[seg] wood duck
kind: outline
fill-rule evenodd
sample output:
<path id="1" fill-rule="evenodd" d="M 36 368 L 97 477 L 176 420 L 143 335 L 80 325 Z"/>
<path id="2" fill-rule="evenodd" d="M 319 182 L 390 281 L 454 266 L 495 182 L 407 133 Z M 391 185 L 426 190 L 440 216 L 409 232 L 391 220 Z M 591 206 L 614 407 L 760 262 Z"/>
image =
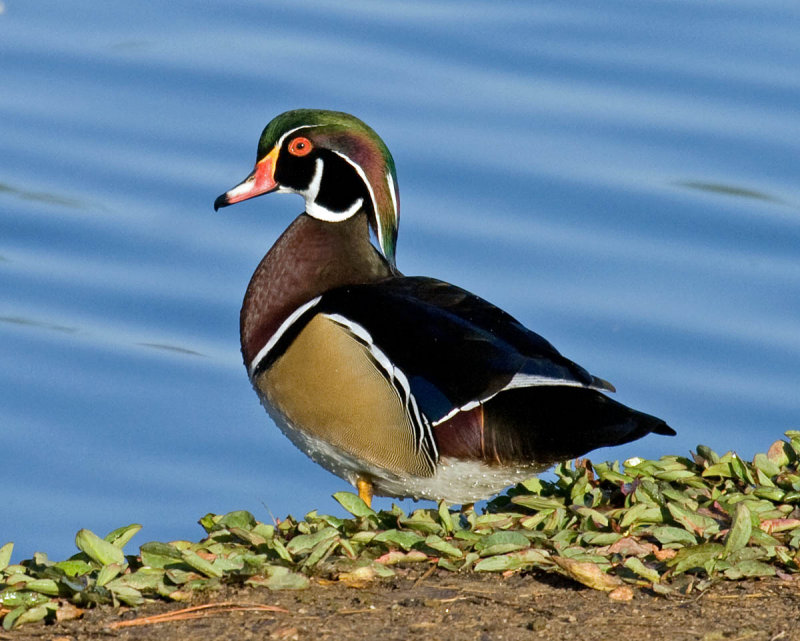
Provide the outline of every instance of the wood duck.
<path id="1" fill-rule="evenodd" d="M 395 266 L 399 205 L 395 166 L 388 148 L 372 129 L 352 115 L 335 111 L 300 109 L 277 115 L 261 133 L 254 172 L 215 201 L 214 210 L 270 192 L 289 192 L 304 196 L 305 208 L 262 259 L 247 288 L 240 319 L 242 354 L 253 386 L 273 419 L 294 444 L 319 464 L 355 485 L 367 505 L 374 494 L 463 504 L 486 498 L 557 463 L 600 447 L 626 443 L 652 432 L 669 436 L 676 433 L 662 420 L 627 407 L 602 394 L 615 388 L 561 355 L 549 342 L 500 309 L 466 290 L 432 278 L 403 276 Z M 370 241 L 371 228 L 380 252 Z"/>

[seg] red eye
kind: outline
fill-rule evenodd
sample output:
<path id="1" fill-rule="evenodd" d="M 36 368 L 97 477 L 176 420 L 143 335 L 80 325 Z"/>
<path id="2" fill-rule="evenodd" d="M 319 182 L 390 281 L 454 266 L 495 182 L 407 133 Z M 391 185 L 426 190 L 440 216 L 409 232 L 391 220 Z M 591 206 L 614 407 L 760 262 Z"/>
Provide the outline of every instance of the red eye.
<path id="1" fill-rule="evenodd" d="M 297 137 L 290 142 L 288 146 L 288 151 L 293 155 L 300 157 L 304 156 L 311 152 L 313 148 L 312 144 L 306 137 Z"/>

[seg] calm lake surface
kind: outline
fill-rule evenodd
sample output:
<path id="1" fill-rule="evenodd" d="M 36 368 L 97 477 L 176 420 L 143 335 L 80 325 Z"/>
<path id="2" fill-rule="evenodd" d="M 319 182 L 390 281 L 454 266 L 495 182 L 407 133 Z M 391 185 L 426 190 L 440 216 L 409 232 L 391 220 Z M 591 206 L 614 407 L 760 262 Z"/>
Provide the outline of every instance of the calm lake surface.
<path id="1" fill-rule="evenodd" d="M 17 561 L 39 549 L 61 559 L 74 552 L 73 534 L 84 526 L 102 534 L 133 521 L 145 526 L 133 543 L 201 536 L 195 521 L 206 513 L 248 508 L 261 520 L 318 510 L 342 513 L 329 495 L 348 486 L 307 460 L 271 423 L 250 387 L 239 355 L 238 312 L 248 279 L 261 257 L 303 207 L 298 196 L 270 196 L 214 213 L 213 199 L 250 173 L 261 128 L 276 114 L 294 107 L 327 107 L 357 114 L 379 132 L 395 155 L 403 203 L 398 262 L 404 273 L 432 275 L 462 285 L 506 309 L 570 357 L 616 385 L 618 400 L 663 418 L 679 431 L 676 438 L 652 436 L 631 445 L 592 453 L 594 460 L 686 453 L 700 443 L 749 457 L 800 424 L 800 6 L 796 1 L 536 2 L 314 2 L 307 0 L 172 2 L 3 0 L 0 28 L 0 453 L 3 481 L 0 544 L 13 539 Z"/>

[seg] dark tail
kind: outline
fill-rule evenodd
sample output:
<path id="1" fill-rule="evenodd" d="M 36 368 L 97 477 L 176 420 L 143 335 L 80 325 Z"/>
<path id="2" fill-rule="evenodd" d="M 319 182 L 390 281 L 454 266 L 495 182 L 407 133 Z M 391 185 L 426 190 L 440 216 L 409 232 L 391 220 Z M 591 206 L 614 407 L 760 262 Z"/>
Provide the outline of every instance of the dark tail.
<path id="1" fill-rule="evenodd" d="M 659 418 L 636 411 L 594 390 L 585 388 L 561 386 L 542 386 L 509 390 L 498 395 L 485 404 L 484 451 L 487 462 L 515 463 L 532 462 L 547 464 L 574 458 L 597 448 L 625 444 L 649 434 L 675 435 L 675 431 Z"/>

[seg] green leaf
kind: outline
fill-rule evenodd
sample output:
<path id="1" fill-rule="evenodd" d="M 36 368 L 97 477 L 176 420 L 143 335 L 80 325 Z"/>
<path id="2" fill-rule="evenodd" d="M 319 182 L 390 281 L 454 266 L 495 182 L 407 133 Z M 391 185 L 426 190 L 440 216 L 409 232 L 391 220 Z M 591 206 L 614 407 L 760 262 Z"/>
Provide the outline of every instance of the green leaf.
<path id="1" fill-rule="evenodd" d="M 680 574 L 687 571 L 687 570 L 706 567 L 707 563 L 721 557 L 725 550 L 723 545 L 718 543 L 705 543 L 700 545 L 684 548 L 679 550 L 674 558 L 670 560 L 669 564 L 674 570 L 674 574 Z"/>
<path id="2" fill-rule="evenodd" d="M 617 461 L 612 465 L 606 463 L 594 464 L 594 469 L 600 479 L 606 481 L 617 484 L 630 483 L 633 481 L 633 477 L 622 473 L 619 471 Z"/>
<path id="3" fill-rule="evenodd" d="M 511 502 L 536 511 L 542 510 L 562 508 L 564 507 L 564 502 L 557 499 L 546 498 L 541 496 L 531 495 L 518 495 L 511 498 Z"/>
<path id="4" fill-rule="evenodd" d="M 359 496 L 349 492 L 338 492 L 333 494 L 333 498 L 342 505 L 345 510 L 357 517 L 373 517 L 377 518 L 376 512 L 369 507 Z"/>
<path id="5" fill-rule="evenodd" d="M 430 534 L 425 540 L 425 545 L 441 553 L 451 557 L 458 558 L 463 557 L 463 552 L 457 547 L 447 542 L 440 537 L 434 534 Z"/>
<path id="6" fill-rule="evenodd" d="M 659 506 L 663 506 L 665 502 L 663 493 L 655 482 L 644 477 L 640 482 L 634 493 L 638 501 L 651 503 Z"/>
<path id="7" fill-rule="evenodd" d="M 502 554 L 530 547 L 530 540 L 522 533 L 515 531 L 499 531 L 484 537 L 475 544 L 475 550 L 479 552 L 481 557 Z"/>
<path id="8" fill-rule="evenodd" d="M 56 563 L 54 567 L 60 570 L 70 577 L 80 576 L 91 572 L 95 569 L 92 565 L 81 559 L 73 559 Z"/>
<path id="9" fill-rule="evenodd" d="M 313 568 L 320 562 L 331 554 L 339 542 L 339 538 L 338 536 L 320 541 L 313 549 L 302 565 L 303 568 Z"/>
<path id="10" fill-rule="evenodd" d="M 76 535 L 75 541 L 78 548 L 93 560 L 102 565 L 106 565 L 114 563 L 123 564 L 125 560 L 123 552 L 121 549 L 99 537 L 88 529 L 81 529 Z"/>
<path id="11" fill-rule="evenodd" d="M 250 530 L 257 524 L 255 517 L 249 512 L 244 510 L 228 512 L 218 520 L 216 524 L 219 527 L 225 527 L 229 529 L 235 527 Z"/>
<path id="12" fill-rule="evenodd" d="M 719 456 L 712 449 L 707 446 L 703 445 L 697 445 L 697 453 L 701 456 L 707 461 L 713 465 L 719 462 Z"/>
<path id="13" fill-rule="evenodd" d="M 444 530 L 445 534 L 452 534 L 454 531 L 454 524 L 448 506 L 444 501 L 440 501 L 438 505 L 438 513 L 441 524 Z"/>
<path id="14" fill-rule="evenodd" d="M 287 568 L 282 566 L 267 566 L 267 572 L 268 576 L 264 578 L 260 577 L 253 577 L 244 582 L 245 584 L 257 587 L 265 587 L 272 590 L 291 590 L 304 589 L 309 587 L 309 580 L 304 576 L 291 571 Z"/>
<path id="15" fill-rule="evenodd" d="M 140 554 L 143 565 L 153 568 L 164 568 L 169 565 L 173 565 L 177 563 L 181 563 L 183 559 L 180 551 L 173 546 L 166 543 L 158 542 L 153 541 L 143 544 L 140 548 Z"/>
<path id="16" fill-rule="evenodd" d="M 388 578 L 396 576 L 396 572 L 391 568 L 387 566 L 377 562 L 373 561 L 370 566 L 374 571 L 376 576 L 383 578 Z"/>
<path id="17" fill-rule="evenodd" d="M 631 556 L 626 559 L 624 565 L 625 567 L 639 576 L 652 583 L 656 583 L 660 581 L 660 576 L 657 570 L 648 567 L 637 557 Z"/>
<path id="18" fill-rule="evenodd" d="M 782 543 L 759 528 L 754 528 L 751 535 L 750 540 L 753 545 L 764 547 L 777 547 Z"/>
<path id="19" fill-rule="evenodd" d="M 121 549 L 132 539 L 132 537 L 142 529 L 142 525 L 138 524 L 132 524 L 115 529 L 103 538 L 106 541 Z"/>
<path id="20" fill-rule="evenodd" d="M 518 515 L 507 513 L 488 513 L 475 518 L 474 528 L 475 530 L 498 529 L 506 529 L 512 527 L 515 523 Z"/>
<path id="21" fill-rule="evenodd" d="M 10 612 L 3 617 L 3 627 L 6 631 L 12 629 L 15 624 L 17 620 L 27 609 L 27 606 L 21 605 L 15 608 Z"/>
<path id="22" fill-rule="evenodd" d="M 109 589 L 119 587 L 128 587 L 144 592 L 156 592 L 159 586 L 163 583 L 165 572 L 163 569 L 149 568 L 141 568 L 133 573 L 123 575 L 110 581 L 105 585 Z"/>
<path id="23" fill-rule="evenodd" d="M 361 544 L 367 544 L 373 540 L 378 533 L 374 531 L 361 530 L 356 532 L 350 537 L 350 541 L 354 543 Z"/>
<path id="24" fill-rule="evenodd" d="M 43 620 L 51 610 L 45 605 L 40 605 L 23 612 L 16 617 L 11 625 L 20 626 L 26 623 L 31 623 Z M 7 619 L 13 612 L 6 616 Z"/>
<path id="25" fill-rule="evenodd" d="M 780 474 L 781 469 L 779 465 L 774 462 L 764 453 L 757 453 L 753 460 L 753 465 L 767 476 L 771 478 Z"/>
<path id="26" fill-rule="evenodd" d="M 113 564 L 109 564 L 102 567 L 99 572 L 96 579 L 96 586 L 102 587 L 117 576 L 127 565 L 123 566 L 114 562 Z"/>
<path id="27" fill-rule="evenodd" d="M 531 548 L 506 554 L 486 557 L 477 562 L 473 568 L 475 571 L 494 572 L 521 569 L 534 566 L 539 567 L 547 566 L 552 567 L 552 562 L 547 551 Z"/>
<path id="28" fill-rule="evenodd" d="M 318 543 L 338 536 L 339 532 L 336 528 L 330 527 L 326 527 L 313 534 L 305 534 L 294 537 L 286 546 L 287 551 L 291 554 L 302 554 L 310 552 Z"/>
<path id="29" fill-rule="evenodd" d="M 730 463 L 731 465 L 731 469 L 736 477 L 748 484 L 755 485 L 755 481 L 745 462 L 736 455 L 734 455 Z"/>
<path id="30" fill-rule="evenodd" d="M 434 518 L 434 514 L 439 515 L 431 510 L 416 510 L 407 518 L 403 519 L 399 519 L 399 523 L 402 527 L 414 530 L 424 534 L 440 534 L 444 531 L 438 520 Z"/>
<path id="31" fill-rule="evenodd" d="M 275 552 L 282 559 L 292 564 L 293 560 L 280 538 L 275 537 L 267 542 L 267 546 Z"/>
<path id="32" fill-rule="evenodd" d="M 711 477 L 732 478 L 734 475 L 731 466 L 728 462 L 720 462 L 710 466 L 702 472 L 702 477 Z"/>
<path id="33" fill-rule="evenodd" d="M 581 534 L 581 541 L 594 546 L 603 546 L 610 545 L 622 538 L 622 534 L 611 532 L 600 532 L 591 531 Z"/>
<path id="34" fill-rule="evenodd" d="M 686 546 L 693 546 L 697 544 L 696 536 L 682 528 L 663 525 L 665 526 L 658 526 L 648 531 L 651 534 L 663 545 L 677 543 Z"/>
<path id="35" fill-rule="evenodd" d="M 51 601 L 48 597 L 42 594 L 25 590 L 18 590 L 8 588 L 0 592 L 0 605 L 10 608 L 16 608 L 21 606 L 26 609 Z"/>
<path id="36" fill-rule="evenodd" d="M 122 585 L 117 585 L 109 588 L 113 595 L 120 601 L 131 606 L 136 606 L 140 605 L 144 602 L 144 598 L 140 592 L 133 588 Z"/>
<path id="37" fill-rule="evenodd" d="M 208 513 L 197 522 L 204 528 L 207 533 L 211 532 L 215 526 L 217 521 L 222 517 L 212 513 Z"/>
<path id="38" fill-rule="evenodd" d="M 176 568 L 172 568 L 163 572 L 161 577 L 159 577 L 160 581 L 165 577 L 171 582 L 177 585 L 182 585 L 187 582 L 197 580 L 203 577 L 194 570 L 188 571 Z M 142 590 L 142 588 L 135 585 L 131 585 L 128 587 L 133 587 Z"/>
<path id="39" fill-rule="evenodd" d="M 274 538 L 275 528 L 273 525 L 268 525 L 260 522 L 252 529 L 252 533 L 267 540 Z"/>
<path id="40" fill-rule="evenodd" d="M 661 507 L 652 505 L 647 503 L 639 503 L 628 509 L 619 524 L 623 528 L 627 528 L 635 524 L 642 523 L 658 523 L 663 522 L 663 517 Z"/>
<path id="41" fill-rule="evenodd" d="M 731 527 L 725 541 L 725 554 L 728 555 L 746 546 L 750 539 L 752 532 L 752 517 L 745 501 L 736 504 L 736 509 L 732 521 Z"/>
<path id="42" fill-rule="evenodd" d="M 607 517 L 602 513 L 597 510 L 588 507 L 576 505 L 570 506 L 570 510 L 576 513 L 583 518 L 591 521 L 594 527 L 601 528 L 607 527 L 609 522 Z"/>
<path id="43" fill-rule="evenodd" d="M 773 502 L 778 503 L 783 501 L 787 493 L 783 490 L 777 487 L 771 487 L 762 485 L 754 490 L 753 494 L 759 498 L 766 499 Z"/>
<path id="44" fill-rule="evenodd" d="M 776 572 L 775 568 L 768 564 L 757 560 L 745 560 L 724 571 L 726 578 L 733 579 L 738 579 L 746 577 L 757 577 L 774 576 Z"/>
<path id="45" fill-rule="evenodd" d="M 665 481 L 676 481 L 689 479 L 697 476 L 693 471 L 682 469 L 680 470 L 667 470 L 654 473 L 655 478 Z"/>
<path id="46" fill-rule="evenodd" d="M 255 548 L 266 543 L 267 539 L 251 530 L 237 527 L 230 527 L 228 531 L 233 535 Z"/>
<path id="47" fill-rule="evenodd" d="M 13 542 L 10 542 L 0 547 L 0 572 L 4 570 L 8 567 L 13 549 L 14 545 Z"/>
<path id="48" fill-rule="evenodd" d="M 215 567 L 208 561 L 199 556 L 197 553 L 190 550 L 185 550 L 181 552 L 181 559 L 188 565 L 207 577 L 217 578 L 221 577 L 223 573 L 219 569 Z"/>
<path id="49" fill-rule="evenodd" d="M 473 544 L 481 539 L 482 535 L 477 533 L 470 530 L 462 530 L 464 529 L 455 531 L 453 536 L 455 539 L 467 541 Z"/>
<path id="50" fill-rule="evenodd" d="M 686 529 L 701 536 L 707 536 L 719 532 L 719 524 L 712 518 L 686 510 L 674 503 L 669 503 L 667 507 L 674 520 Z"/>
<path id="51" fill-rule="evenodd" d="M 44 578 L 40 579 L 36 579 L 29 582 L 25 585 L 25 589 L 33 591 L 50 596 L 57 596 L 59 593 L 59 588 L 57 582 L 51 579 Z"/>
<path id="52" fill-rule="evenodd" d="M 385 544 L 392 544 L 400 547 L 404 550 L 408 551 L 415 545 L 426 540 L 421 536 L 412 532 L 399 531 L 395 529 L 390 529 L 376 535 L 372 540 L 376 542 L 381 542 Z"/>

